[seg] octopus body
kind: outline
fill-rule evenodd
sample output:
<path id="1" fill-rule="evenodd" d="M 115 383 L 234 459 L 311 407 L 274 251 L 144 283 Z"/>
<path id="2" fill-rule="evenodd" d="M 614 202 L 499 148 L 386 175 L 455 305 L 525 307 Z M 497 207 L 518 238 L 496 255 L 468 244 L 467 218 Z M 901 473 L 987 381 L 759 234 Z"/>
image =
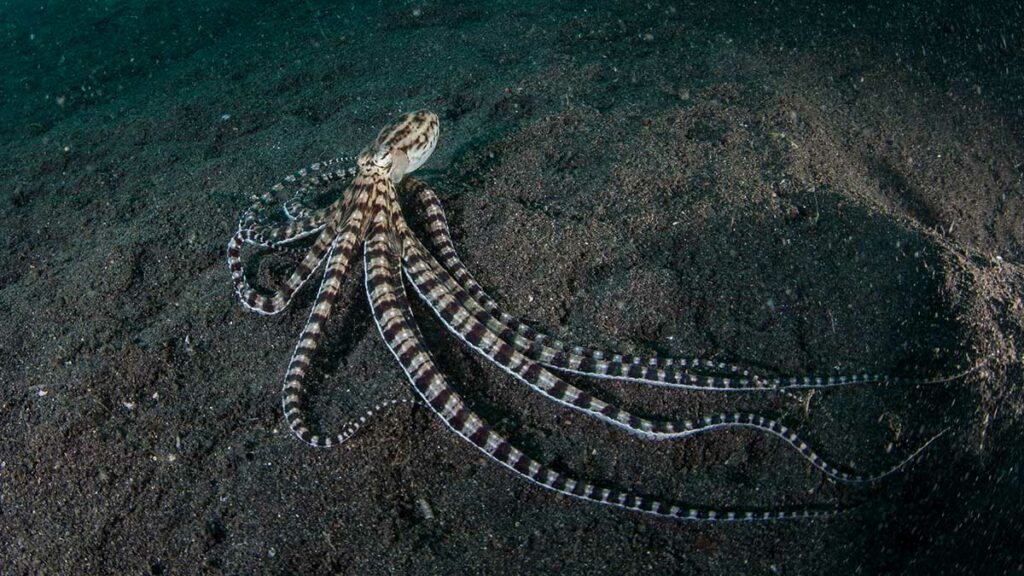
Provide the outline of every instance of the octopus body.
<path id="1" fill-rule="evenodd" d="M 699 359 L 671 359 L 625 355 L 567 344 L 534 329 L 505 312 L 479 285 L 462 262 L 453 245 L 442 206 L 431 187 L 409 175 L 425 163 L 438 143 L 439 118 L 428 110 L 409 113 L 387 127 L 354 159 L 341 158 L 315 164 L 286 178 L 244 211 L 226 250 L 236 294 L 244 307 L 259 314 L 277 314 L 287 307 L 298 290 L 320 270 L 324 269 L 315 300 L 285 373 L 282 398 L 285 420 L 295 436 L 311 446 L 328 447 L 348 441 L 377 410 L 402 400 L 388 400 L 341 426 L 336 434 L 321 434 L 308 423 L 303 402 L 303 382 L 342 283 L 361 250 L 366 295 L 380 336 L 408 378 L 415 395 L 454 433 L 525 481 L 574 498 L 682 520 L 766 520 L 825 517 L 836 513 L 836 508 L 757 510 L 719 510 L 695 507 L 603 487 L 561 473 L 527 455 L 472 410 L 436 366 L 411 312 L 407 286 L 436 316 L 442 325 L 477 353 L 538 394 L 565 407 L 647 440 L 674 440 L 721 428 L 747 427 L 781 439 L 830 480 L 843 483 L 872 483 L 902 468 L 934 439 L 888 470 L 874 475 L 851 474 L 825 461 L 791 429 L 775 419 L 751 413 L 727 413 L 677 421 L 642 418 L 576 387 L 558 375 L 566 373 L 664 387 L 728 391 L 819 388 L 899 379 L 879 375 L 764 377 L 744 367 Z M 273 290 L 256 289 L 245 276 L 241 250 L 246 244 L 280 253 L 303 253 L 288 277 Z M 409 228 L 398 200 L 399 186 L 416 198 L 425 214 L 429 248 Z M 319 210 L 307 206 L 306 191 L 348 181 L 342 194 L 331 204 Z M 283 205 L 284 221 L 271 222 L 263 215 L 289 187 L 299 190 L 294 198 Z"/>

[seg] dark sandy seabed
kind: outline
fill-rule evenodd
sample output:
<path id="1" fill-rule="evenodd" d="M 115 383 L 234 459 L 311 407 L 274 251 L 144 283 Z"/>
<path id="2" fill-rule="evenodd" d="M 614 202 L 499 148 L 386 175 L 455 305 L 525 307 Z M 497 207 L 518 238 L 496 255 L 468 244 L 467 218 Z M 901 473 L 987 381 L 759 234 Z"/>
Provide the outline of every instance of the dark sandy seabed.
<path id="1" fill-rule="evenodd" d="M 7 574 L 647 574 L 998 574 L 1023 572 L 1022 369 L 1024 219 L 1024 9 L 1020 4 L 920 3 L 811 9 L 785 2 L 588 4 L 403 2 L 356 8 L 311 0 L 297 3 L 23 2 L 1 4 L 0 151 L 0 572 Z M 449 432 L 423 407 L 387 412 L 341 449 L 313 450 L 284 428 L 278 394 L 286 363 L 314 296 L 308 287 L 284 314 L 267 318 L 245 312 L 234 298 L 223 249 L 247 200 L 299 166 L 361 149 L 397 113 L 433 109 L 442 121 L 441 144 L 419 175 L 435 185 L 449 213 L 457 246 L 478 278 L 511 312 L 568 340 L 633 353 L 708 357 L 790 374 L 851 372 L 942 373 L 989 358 L 973 375 L 948 385 L 855 387 L 806 395 L 698 393 L 572 380 L 641 413 L 683 417 L 744 409 L 781 417 L 836 463 L 863 472 L 883 470 L 945 427 L 950 430 L 910 468 L 872 487 L 834 486 L 776 439 L 748 431 L 721 431 L 682 441 L 651 444 L 555 406 L 470 354 L 423 307 L 416 310 L 441 366 L 479 412 L 541 460 L 578 477 L 698 506 L 753 508 L 853 506 L 832 520 L 726 525 L 679 523 L 571 500 L 520 481 Z M 357 276 L 348 284 L 311 378 L 313 411 L 327 428 L 351 415 L 346 389 L 377 397 L 408 390 L 404 377 L 376 333 Z M 285 264 L 269 258 L 257 273 L 271 279 Z"/>

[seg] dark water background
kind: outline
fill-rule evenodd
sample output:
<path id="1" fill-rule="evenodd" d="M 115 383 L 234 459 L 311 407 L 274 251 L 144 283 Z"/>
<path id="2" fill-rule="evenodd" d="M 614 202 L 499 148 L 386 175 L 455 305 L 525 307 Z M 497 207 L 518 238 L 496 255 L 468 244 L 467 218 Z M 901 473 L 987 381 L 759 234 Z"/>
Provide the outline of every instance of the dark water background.
<path id="1" fill-rule="evenodd" d="M 903 3 L 441 2 L 328 3 L 0 2 L 0 514 L 0 574 L 495 574 L 499 573 L 626 574 L 1022 574 L 1022 327 L 1024 323 L 1024 5 L 1017 3 L 910 2 Z M 943 386 L 866 386 L 799 396 L 673 392 L 610 382 L 573 382 L 642 413 L 684 417 L 744 409 L 782 418 L 834 462 L 862 473 L 884 469 L 937 432 L 950 429 L 914 466 L 872 487 L 835 486 L 774 439 L 750 432 L 721 432 L 654 446 L 567 411 L 529 393 L 445 334 L 426 309 L 416 312 L 440 364 L 480 413 L 530 453 L 559 470 L 616 487 L 706 507 L 855 506 L 829 521 L 734 525 L 684 524 L 579 502 L 525 484 L 448 432 L 425 408 L 402 408 L 381 417 L 340 450 L 318 451 L 303 446 L 286 431 L 277 395 L 284 369 L 316 291 L 306 289 L 287 312 L 270 318 L 247 314 L 235 301 L 222 251 L 247 200 L 301 165 L 359 150 L 398 113 L 426 107 L 440 115 L 443 137 L 421 176 L 436 187 L 449 213 L 456 243 L 470 268 L 508 310 L 568 340 L 628 352 L 737 361 L 785 374 L 870 372 L 939 373 L 988 359 L 971 377 Z M 408 386 L 377 334 L 355 277 L 318 356 L 311 401 L 325 426 L 352 416 L 349 389 L 373 396 Z"/>

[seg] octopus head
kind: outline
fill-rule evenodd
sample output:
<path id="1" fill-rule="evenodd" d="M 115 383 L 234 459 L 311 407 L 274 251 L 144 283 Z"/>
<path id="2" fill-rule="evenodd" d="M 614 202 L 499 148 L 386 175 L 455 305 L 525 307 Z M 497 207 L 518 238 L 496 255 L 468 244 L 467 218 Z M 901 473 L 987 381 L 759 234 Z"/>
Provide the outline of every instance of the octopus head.
<path id="1" fill-rule="evenodd" d="M 374 168 L 387 171 L 393 181 L 397 183 L 407 174 L 419 168 L 430 156 L 436 145 L 439 132 L 439 122 L 437 116 L 429 111 L 421 110 L 403 115 L 398 121 L 383 128 L 377 137 L 360 156 L 359 162 L 361 166 Z"/>

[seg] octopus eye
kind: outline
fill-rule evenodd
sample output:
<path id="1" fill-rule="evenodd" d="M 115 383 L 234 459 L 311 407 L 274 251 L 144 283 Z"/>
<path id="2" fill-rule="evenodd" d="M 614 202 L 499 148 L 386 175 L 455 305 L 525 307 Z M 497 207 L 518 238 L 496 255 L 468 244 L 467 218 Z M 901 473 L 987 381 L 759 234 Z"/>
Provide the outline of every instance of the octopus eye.
<path id="1" fill-rule="evenodd" d="M 376 153 L 373 158 L 373 162 L 376 166 L 384 168 L 390 167 L 393 161 L 391 150 L 388 148 L 384 148 Z"/>

